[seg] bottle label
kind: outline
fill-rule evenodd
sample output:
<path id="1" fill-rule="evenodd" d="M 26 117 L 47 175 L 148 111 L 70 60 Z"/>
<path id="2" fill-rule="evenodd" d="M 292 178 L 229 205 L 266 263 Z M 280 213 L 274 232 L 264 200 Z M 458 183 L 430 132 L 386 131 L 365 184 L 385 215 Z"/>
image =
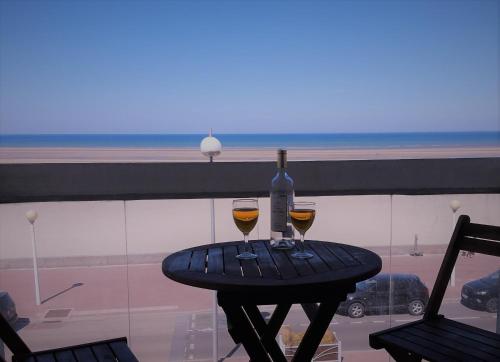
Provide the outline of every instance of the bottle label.
<path id="1" fill-rule="evenodd" d="M 287 192 L 271 192 L 271 230 L 274 231 L 285 232 L 287 229 L 288 205 L 288 197 Z"/>

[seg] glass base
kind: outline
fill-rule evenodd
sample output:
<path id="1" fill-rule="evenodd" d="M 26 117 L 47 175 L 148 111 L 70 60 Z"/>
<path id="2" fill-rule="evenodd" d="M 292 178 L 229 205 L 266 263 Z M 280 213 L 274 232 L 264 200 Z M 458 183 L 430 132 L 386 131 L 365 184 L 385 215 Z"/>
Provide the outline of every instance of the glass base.
<path id="1" fill-rule="evenodd" d="M 299 259 L 305 259 L 312 258 L 314 255 L 308 252 L 304 251 L 305 252 L 296 252 L 291 254 L 291 257 Z"/>
<path id="2" fill-rule="evenodd" d="M 236 256 L 236 258 L 244 260 L 253 259 L 257 258 L 257 255 L 250 252 L 243 252 Z"/>
<path id="3" fill-rule="evenodd" d="M 283 240 L 275 240 L 274 244 L 272 244 L 272 248 L 274 249 L 281 250 L 289 250 L 294 248 L 294 242 L 291 240 L 281 239 Z"/>

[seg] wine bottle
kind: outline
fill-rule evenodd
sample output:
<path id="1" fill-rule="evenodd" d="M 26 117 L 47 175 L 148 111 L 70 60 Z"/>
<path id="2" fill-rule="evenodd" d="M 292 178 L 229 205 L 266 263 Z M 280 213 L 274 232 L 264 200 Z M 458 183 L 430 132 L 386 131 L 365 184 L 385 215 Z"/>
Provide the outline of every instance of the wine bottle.
<path id="1" fill-rule="evenodd" d="M 277 172 L 271 182 L 270 196 L 271 210 L 271 225 L 270 242 L 272 247 L 278 249 L 289 249 L 293 248 L 293 230 L 289 213 L 289 208 L 293 202 L 294 192 L 294 186 L 293 179 L 286 173 L 287 165 L 287 151 L 283 149 L 278 150 L 277 165 Z"/>

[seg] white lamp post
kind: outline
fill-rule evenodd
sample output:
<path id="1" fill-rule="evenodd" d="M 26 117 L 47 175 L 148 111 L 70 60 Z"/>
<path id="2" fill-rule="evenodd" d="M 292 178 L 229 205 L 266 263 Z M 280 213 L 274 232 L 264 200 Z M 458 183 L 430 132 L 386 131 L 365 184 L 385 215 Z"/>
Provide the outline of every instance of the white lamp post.
<path id="1" fill-rule="evenodd" d="M 456 213 L 459 209 L 461 206 L 461 204 L 459 200 L 452 200 L 449 205 L 452 211 L 452 233 L 454 229 L 456 222 Z M 450 283 L 451 287 L 455 287 L 455 267 L 454 267 L 451 274 Z"/>
<path id="2" fill-rule="evenodd" d="M 413 249 L 410 253 L 411 256 L 423 256 L 423 252 L 418 250 L 418 234 L 415 234 L 414 237 L 414 245 Z"/>
<path id="3" fill-rule="evenodd" d="M 206 137 L 201 141 L 200 146 L 200 150 L 202 154 L 210 158 L 210 162 L 213 162 L 213 157 L 217 156 L 221 153 L 222 149 L 222 145 L 220 141 L 216 138 L 212 136 L 212 129 L 210 129 L 209 136 Z"/>
<path id="4" fill-rule="evenodd" d="M 38 273 L 37 258 L 37 253 L 35 233 L 35 229 L 34 225 L 38 217 L 37 212 L 33 210 L 29 210 L 25 215 L 27 219 L 31 225 L 32 229 L 32 239 L 33 261 L 34 276 L 35 290 L 35 294 L 36 306 L 41 304 L 40 300 L 39 281 Z"/>
<path id="5" fill-rule="evenodd" d="M 200 150 L 204 156 L 209 157 L 210 163 L 213 163 L 213 158 L 217 156 L 221 153 L 222 149 L 222 145 L 220 141 L 216 138 L 212 136 L 212 129 L 210 129 L 209 136 L 203 139 L 200 144 Z M 215 290 L 213 293 L 213 340 L 212 338 L 213 346 L 213 362 L 218 362 L 218 332 L 217 309 L 217 296 Z M 214 198 L 210 199 L 211 221 L 211 242 L 215 244 L 215 215 Z"/>

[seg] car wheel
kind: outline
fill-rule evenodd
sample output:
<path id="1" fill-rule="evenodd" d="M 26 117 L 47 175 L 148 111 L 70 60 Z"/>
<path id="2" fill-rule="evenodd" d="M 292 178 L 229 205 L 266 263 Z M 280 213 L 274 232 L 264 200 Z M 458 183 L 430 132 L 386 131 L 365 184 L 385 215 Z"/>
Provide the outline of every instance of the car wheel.
<path id="1" fill-rule="evenodd" d="M 354 318 L 359 318 L 363 317 L 365 312 L 365 308 L 363 304 L 358 302 L 356 302 L 349 305 L 348 312 L 349 317 Z"/>
<path id="2" fill-rule="evenodd" d="M 492 313 L 496 313 L 497 311 L 497 305 L 498 301 L 497 298 L 492 298 L 488 300 L 486 304 L 486 311 Z"/>
<path id="3" fill-rule="evenodd" d="M 408 306 L 408 311 L 410 315 L 414 315 L 415 316 L 423 314 L 425 307 L 424 303 L 420 300 L 414 300 L 410 302 Z"/>

